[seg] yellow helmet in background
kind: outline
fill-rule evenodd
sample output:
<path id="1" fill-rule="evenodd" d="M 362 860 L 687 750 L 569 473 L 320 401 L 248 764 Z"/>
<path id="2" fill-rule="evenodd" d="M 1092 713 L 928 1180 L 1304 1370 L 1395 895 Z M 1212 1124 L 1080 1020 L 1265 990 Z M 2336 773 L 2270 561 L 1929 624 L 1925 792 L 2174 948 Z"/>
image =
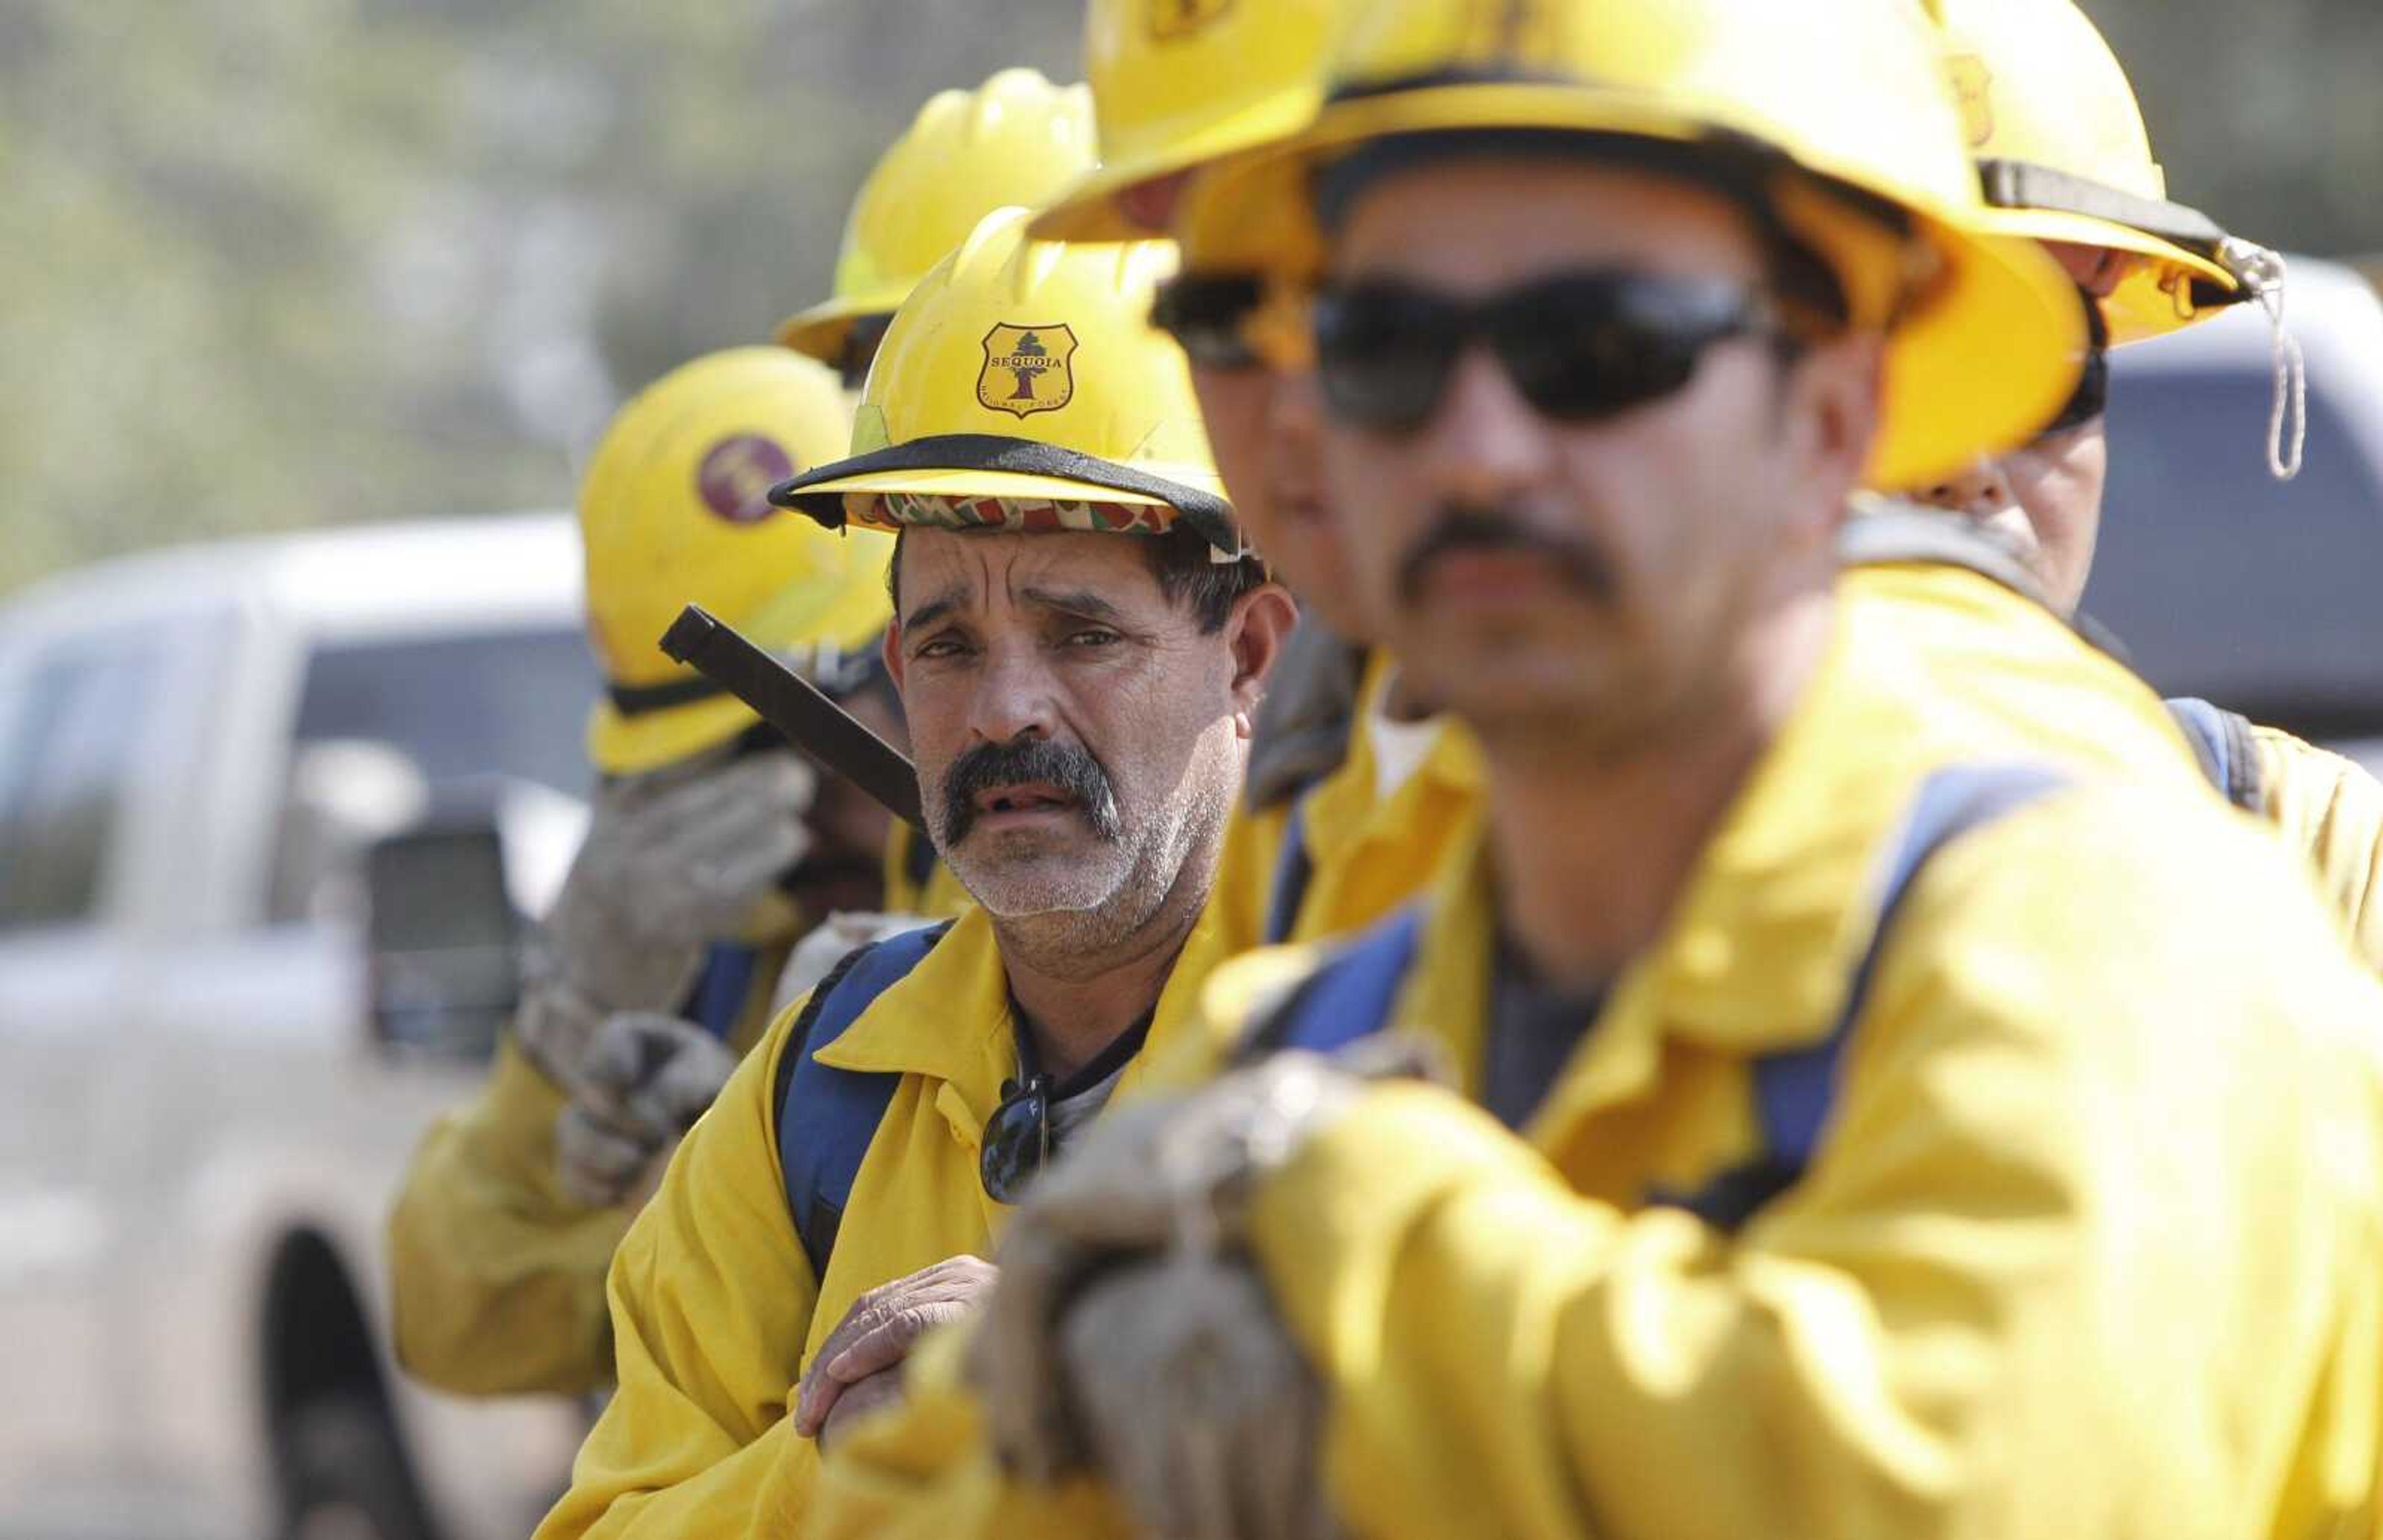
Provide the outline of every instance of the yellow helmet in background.
<path id="1" fill-rule="evenodd" d="M 1068 244 L 1031 241 L 1027 209 L 997 211 L 928 275 L 897 314 L 875 361 L 856 421 L 851 458 L 792 479 L 771 496 L 833 528 L 849 522 L 887 530 L 915 524 L 964 527 L 1160 533 L 1180 520 L 1227 557 L 1241 550 L 1179 347 L 1149 322 L 1155 289 L 1177 266 L 1172 243 Z"/>
<path id="2" fill-rule="evenodd" d="M 2166 178 L 2154 155 L 2138 101 L 2118 59 L 2088 17 L 2069 0 L 1920 0 L 1939 31 L 1945 62 L 1988 205 L 1982 228 L 2003 234 L 2118 251 L 2147 258 L 2103 304 L 2114 344 L 2175 331 L 2244 296 L 2241 281 L 2218 259 L 2226 233 L 2200 212 L 2167 201 Z"/>
<path id="3" fill-rule="evenodd" d="M 891 616 L 883 579 L 892 543 L 873 535 L 840 539 L 806 520 L 786 516 L 767 499 L 771 486 L 843 450 L 851 419 L 834 372 L 783 349 L 757 345 L 713 353 L 681 366 L 636 395 L 612 419 L 585 475 L 579 499 L 590 638 L 608 684 L 587 723 L 587 750 L 596 766 L 611 774 L 634 774 L 659 768 L 722 744 L 759 720 L 740 702 L 661 652 L 659 639 L 686 603 L 701 604 L 764 647 L 831 670 L 839 657 L 868 647 Z"/>
<path id="4" fill-rule="evenodd" d="M 1118 206 L 1122 195 L 1208 161 L 1288 135 L 1310 119 L 1322 97 L 1321 71 L 1332 36 L 1355 0 L 1090 0 L 1085 34 L 1085 62 L 1097 116 L 1100 162 L 1060 194 L 1031 228 L 1036 239 L 1076 240 L 1142 240 L 1153 235 Z"/>
<path id="5" fill-rule="evenodd" d="M 779 343 L 831 363 L 840 362 L 846 338 L 857 321 L 895 312 L 920 278 L 992 210 L 1014 204 L 1040 205 L 1095 164 L 1093 103 L 1089 87 L 1056 85 L 1032 68 L 1002 69 L 973 91 L 946 90 L 928 100 L 908 129 L 885 151 L 865 180 L 850 211 L 842 239 L 832 299 L 787 318 L 775 334 Z"/>
<path id="6" fill-rule="evenodd" d="M 1768 203 L 1785 228 L 1833 266 L 1857 324 L 1888 333 L 1885 409 L 1867 480 L 1886 490 L 1917 486 L 2030 436 L 2056 412 L 2076 381 L 2084 337 L 2072 285 L 2033 244 L 1980 234 L 1978 182 L 1932 37 L 1910 0 L 1835 0 L 1822 7 L 1767 0 L 1381 0 L 1361 13 L 1334 52 L 1326 103 L 1311 126 L 1284 142 L 1218 166 L 1190 187 L 1174 223 L 1191 268 L 1250 265 L 1298 283 L 1320 275 L 1326 253 L 1310 186 L 1317 166 L 1383 137 L 1451 130 L 1526 129 L 1691 146 L 1759 166 Z"/>

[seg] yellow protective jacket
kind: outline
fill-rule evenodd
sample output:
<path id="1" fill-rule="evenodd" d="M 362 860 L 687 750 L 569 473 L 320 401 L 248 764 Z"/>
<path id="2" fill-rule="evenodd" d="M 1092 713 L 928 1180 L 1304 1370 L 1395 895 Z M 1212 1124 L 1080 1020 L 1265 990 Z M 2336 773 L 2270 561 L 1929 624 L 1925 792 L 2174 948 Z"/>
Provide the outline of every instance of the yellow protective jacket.
<path id="1" fill-rule="evenodd" d="M 570 1489 L 538 1531 L 539 1537 L 789 1534 L 806 1508 L 818 1463 L 815 1444 L 796 1435 L 789 1414 L 803 1370 L 861 1292 L 958 1254 L 987 1254 L 1007 1212 L 984 1194 L 978 1171 L 982 1130 L 1017 1064 L 1005 975 L 989 919 L 972 907 L 913 969 L 877 998 L 818 1058 L 837 1068 L 902 1075 L 855 1180 L 824 1277 L 814 1278 L 790 1216 L 780 1167 L 776 1105 L 778 1066 L 800 1005 L 781 1016 L 673 1159 L 660 1189 L 618 1250 L 609 1282 L 619 1387 L 577 1459 Z M 1157 1004 L 1144 1051 L 1126 1070 L 1118 1092 L 1130 1092 L 1153 1054 L 1188 1037 L 1204 979 L 1225 955 L 1218 928 L 1204 917 L 1187 942 Z"/>
<path id="2" fill-rule="evenodd" d="M 556 1174 L 555 1123 L 568 1098 L 518 1051 L 509 1033 L 500 1044 L 492 1072 L 472 1102 L 435 1123 L 416 1150 L 389 1222 L 394 1348 L 401 1366 L 422 1382 L 462 1395 L 583 1394 L 611 1383 L 612 1350 L 604 1298 L 604 1275 L 634 1214 L 627 1206 L 586 1208 L 563 1194 Z M 742 1052 L 759 1037 L 787 948 L 764 949 L 732 1041 Z"/>
<path id="3" fill-rule="evenodd" d="M 1426 890 L 1477 820 L 1482 775 L 1479 751 L 1469 732 L 1449 718 L 1438 721 L 1430 746 L 1415 769 L 1384 796 L 1370 725 L 1393 682 L 1394 669 L 1386 653 L 1369 659 L 1340 764 L 1293 799 L 1256 809 L 1239 804 L 1217 880 L 1219 892 L 1233 894 L 1237 942 L 1246 948 L 1270 942 L 1308 942 L 1351 932 L 1371 924 Z M 1298 879 L 1290 879 L 1285 846 L 1298 841 Z"/>
<path id="4" fill-rule="evenodd" d="M 2320 888 L 2349 925 L 2355 948 L 2372 968 L 2383 973 L 2383 784 L 2354 762 L 2272 727 L 2253 726 L 2250 733 L 2258 766 L 2262 812 L 2278 825 L 2289 845 L 2304 852 L 2316 872 Z"/>
<path id="5" fill-rule="evenodd" d="M 2383 998 L 2278 841 L 2215 797 L 2155 697 L 2043 614 L 1962 572 L 1889 569 L 1847 577 L 1832 656 L 1704 852 L 1664 937 L 1625 974 L 1521 1138 L 1451 1094 L 1414 1086 L 1371 1092 L 1257 1190 L 1251 1244 L 1289 1329 L 1331 1390 L 1326 1479 L 1354 1534 L 1377 1536 L 2233 1536 L 2376 1533 L 2383 1375 Z M 1812 1164 L 1738 1231 L 1649 1201 L 1698 1188 L 1762 1151 L 1751 1066 L 1832 1032 L 1874 934 L 1878 866 L 1920 784 L 1942 767 L 2006 760 L 2056 769 L 2064 789 L 1958 838 L 1926 864 L 1885 934 Z M 935 1346 L 903 1412 L 855 1432 L 827 1468 L 815 1535 L 1128 1534 L 1121 1515 L 1088 1483 L 1044 1494 L 1006 1485 L 985 1454 L 947 1342 Z M 1392 1022 L 1441 1039 L 1475 1091 L 1486 1035 L 1494 927 L 1486 858 L 1476 854 L 1438 889 Z M 1224 969 L 1208 993 L 1218 1050 L 1330 953 L 1296 947 Z"/>

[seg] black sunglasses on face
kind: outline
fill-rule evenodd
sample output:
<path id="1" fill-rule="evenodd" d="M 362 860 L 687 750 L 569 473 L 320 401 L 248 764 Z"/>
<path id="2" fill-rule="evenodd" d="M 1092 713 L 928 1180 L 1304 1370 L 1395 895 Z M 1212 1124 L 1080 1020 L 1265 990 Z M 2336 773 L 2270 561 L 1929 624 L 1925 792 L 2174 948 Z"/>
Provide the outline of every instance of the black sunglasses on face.
<path id="1" fill-rule="evenodd" d="M 1151 325 L 1173 337 L 1195 366 L 1221 370 L 1241 370 L 1258 367 L 1262 358 L 1245 330 L 1250 318 L 1265 302 L 1264 286 L 1256 277 L 1246 275 L 1185 274 L 1162 285 L 1154 301 Z"/>
<path id="2" fill-rule="evenodd" d="M 986 1124 L 980 1153 L 980 1177 L 984 1192 L 997 1202 L 1013 1206 L 1021 1200 L 1029 1185 L 1047 1163 L 1050 1152 L 1050 1078 L 1041 1074 L 1031 1074 L 1020 1079 L 1004 1081 L 1001 1101 Z"/>
<path id="3" fill-rule="evenodd" d="M 1724 339 L 1759 336 L 1790 342 L 1763 297 L 1735 280 L 1620 272 L 1587 272 L 1547 277 L 1474 302 L 1386 279 L 1327 286 L 1315 299 L 1313 316 L 1321 393 L 1333 414 L 1355 425 L 1393 433 L 1413 432 L 1432 417 L 1460 355 L 1476 340 L 1489 347 L 1524 399 L 1549 419 L 1577 423 L 1614 416 L 1677 391 L 1692 378 L 1703 351 Z"/>

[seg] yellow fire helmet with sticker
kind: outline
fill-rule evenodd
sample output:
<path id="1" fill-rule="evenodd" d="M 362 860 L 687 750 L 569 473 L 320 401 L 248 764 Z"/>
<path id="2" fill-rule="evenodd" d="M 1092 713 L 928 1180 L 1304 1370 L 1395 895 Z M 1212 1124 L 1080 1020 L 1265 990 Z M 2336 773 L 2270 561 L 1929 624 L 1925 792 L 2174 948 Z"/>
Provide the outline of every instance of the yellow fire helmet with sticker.
<path id="1" fill-rule="evenodd" d="M 1322 99 L 1322 72 L 1331 37 L 1356 0 L 1091 0 L 1086 12 L 1085 60 L 1097 121 L 1100 161 L 1037 217 L 1032 234 L 1045 240 L 1105 240 L 1149 239 L 1155 212 L 1136 216 L 1136 195 L 1197 166 L 1287 135 L 1305 124 Z"/>
<path id="2" fill-rule="evenodd" d="M 1243 554 L 1179 347 L 1149 321 L 1156 286 L 1176 270 L 1176 249 L 1167 241 L 1062 245 L 1028 239 L 1029 210 L 997 211 L 919 283 L 888 330 L 858 412 L 850 458 L 787 480 L 770 496 L 829 526 L 996 528 L 1161 533 L 1180 522 L 1204 538 L 1221 561 Z"/>
<path id="3" fill-rule="evenodd" d="M 1317 170 L 1377 141 L 1412 135 L 1503 129 L 1573 136 L 1742 171 L 1772 217 L 1835 272 L 1854 324 L 1886 337 L 1884 414 L 1865 479 L 1883 489 L 1910 488 L 2031 436 L 2068 399 L 2082 360 L 2084 318 L 2068 280 L 2035 245 L 1980 231 L 1978 183 L 1932 32 L 1912 0 L 1834 0 L 1822 6 L 1756 0 L 1376 0 L 1345 29 L 1327 68 L 1327 99 L 1311 125 L 1286 140 L 1208 168 L 1187 187 L 1172 225 L 1192 269 L 1252 268 L 1295 287 L 1319 277 L 1327 251 L 1313 193 Z"/>
<path id="4" fill-rule="evenodd" d="M 658 641 L 685 604 L 698 603 L 822 683 L 868 648 L 891 616 L 883 579 L 892 542 L 873 534 L 842 539 L 771 504 L 771 487 L 845 448 L 851 417 L 835 373 L 784 349 L 753 345 L 706 355 L 665 375 L 625 404 L 609 426 L 584 477 L 579 500 L 590 641 L 607 683 L 586 726 L 588 756 L 605 773 L 634 774 L 665 766 L 724 743 L 759 720 L 741 702 L 661 652 Z"/>
<path id="5" fill-rule="evenodd" d="M 775 334 L 779 343 L 832 363 L 845 363 L 846 341 L 858 324 L 894 313 L 918 280 L 990 211 L 1013 204 L 1040 205 L 1095 164 L 1093 100 L 1085 85 L 1056 85 L 1031 68 L 998 71 L 973 91 L 945 90 L 925 103 L 909 129 L 885 151 L 859 190 L 845 227 L 831 299 L 789 317 Z"/>
<path id="6" fill-rule="evenodd" d="M 2165 172 L 2155 159 L 2137 98 L 2117 57 L 2089 18 L 2069 0 L 1920 0 L 1941 36 L 1945 62 L 1988 207 L 1982 227 L 1999 233 L 2117 251 L 2145 259 L 2102 305 L 2113 344 L 2120 344 L 2174 331 L 2248 296 L 2241 279 L 2223 260 L 2229 237 L 2204 214 L 2167 200 Z"/>

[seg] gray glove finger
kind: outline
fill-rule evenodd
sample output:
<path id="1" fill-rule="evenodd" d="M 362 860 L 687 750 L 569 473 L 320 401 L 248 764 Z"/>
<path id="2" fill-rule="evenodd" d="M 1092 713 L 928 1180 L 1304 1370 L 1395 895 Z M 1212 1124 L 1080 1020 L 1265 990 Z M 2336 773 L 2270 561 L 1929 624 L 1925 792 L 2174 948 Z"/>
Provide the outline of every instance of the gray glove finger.
<path id="1" fill-rule="evenodd" d="M 645 1139 L 605 1121 L 576 1102 L 558 1115 L 556 1131 L 558 1180 L 568 1197 L 588 1207 L 611 1207 L 623 1201 L 661 1149 L 662 1140 Z"/>
<path id="2" fill-rule="evenodd" d="M 585 1064 L 599 1034 L 604 1016 L 557 979 L 525 982 L 513 1024 L 515 1039 L 526 1057 L 553 1083 L 568 1091 L 575 1091 L 587 1082 Z"/>
<path id="3" fill-rule="evenodd" d="M 661 1013 L 624 1012 L 606 1019 L 586 1062 L 589 1094 L 583 1098 L 605 1119 L 657 1140 L 680 1136 L 708 1108 L 736 1066 L 737 1055 L 699 1026 Z"/>
<path id="4" fill-rule="evenodd" d="M 671 789 L 641 804 L 624 821 L 628 844 L 637 847 L 716 853 L 732 845 L 741 833 L 762 825 L 799 821 L 808 811 L 816 791 L 817 772 L 789 753 L 744 757 L 699 779 Z"/>
<path id="5" fill-rule="evenodd" d="M 739 1063 L 738 1056 L 723 1043 L 699 1029 L 678 1039 L 674 1049 L 650 1078 L 629 1093 L 624 1102 L 631 1115 L 647 1127 L 667 1129 L 672 1137 L 682 1137 L 716 1100 Z"/>

